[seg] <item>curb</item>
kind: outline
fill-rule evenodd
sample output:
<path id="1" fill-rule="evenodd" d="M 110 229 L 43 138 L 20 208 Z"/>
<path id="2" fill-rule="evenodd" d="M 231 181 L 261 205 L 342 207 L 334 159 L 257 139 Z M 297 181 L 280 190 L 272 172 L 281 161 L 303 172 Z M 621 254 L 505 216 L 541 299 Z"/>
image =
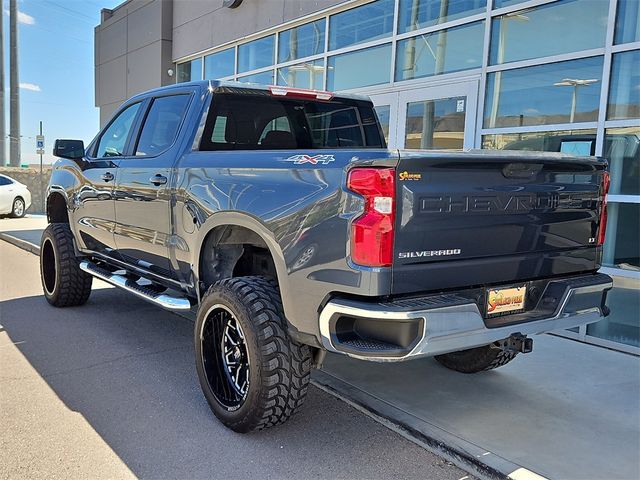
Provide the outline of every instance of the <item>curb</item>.
<path id="1" fill-rule="evenodd" d="M 322 370 L 315 370 L 313 374 L 311 384 L 344 402 L 384 426 L 423 448 L 439 456 L 481 479 L 490 480 L 547 480 L 546 478 L 450 433 L 432 424 L 423 431 L 411 426 L 410 415 L 395 407 Z M 3 232 L 0 232 L 0 239 L 29 252 L 39 256 L 41 247 Z"/>
<path id="2" fill-rule="evenodd" d="M 5 241 L 31 253 L 40 256 L 40 247 L 27 241 L 21 239 L 3 232 L 0 232 L 0 239 Z"/>

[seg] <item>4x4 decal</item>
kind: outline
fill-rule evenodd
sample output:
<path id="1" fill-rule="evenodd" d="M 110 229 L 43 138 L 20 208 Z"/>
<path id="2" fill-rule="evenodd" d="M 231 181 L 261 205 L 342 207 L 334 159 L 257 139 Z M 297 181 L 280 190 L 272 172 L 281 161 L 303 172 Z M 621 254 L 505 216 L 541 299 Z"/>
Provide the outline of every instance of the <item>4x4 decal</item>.
<path id="1" fill-rule="evenodd" d="M 281 161 L 291 162 L 296 165 L 308 163 L 314 165 L 321 164 L 326 165 L 335 160 L 334 156 L 329 154 L 308 155 L 304 154 L 298 154 L 284 159 Z"/>

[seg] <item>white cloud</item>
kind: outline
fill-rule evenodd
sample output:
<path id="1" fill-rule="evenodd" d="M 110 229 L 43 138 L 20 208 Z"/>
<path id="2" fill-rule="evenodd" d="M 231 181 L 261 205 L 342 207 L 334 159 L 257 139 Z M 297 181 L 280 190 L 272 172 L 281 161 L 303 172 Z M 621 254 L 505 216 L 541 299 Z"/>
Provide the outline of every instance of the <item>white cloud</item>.
<path id="1" fill-rule="evenodd" d="M 36 92 L 41 92 L 41 89 L 39 85 L 31 83 L 25 83 L 21 82 L 19 85 L 20 89 L 28 90 Z"/>
<path id="2" fill-rule="evenodd" d="M 27 14 L 21 11 L 18 11 L 18 23 L 28 25 L 34 25 L 36 22 L 34 17 Z M 9 16 L 9 10 L 5 8 L 4 13 L 7 16 Z"/>

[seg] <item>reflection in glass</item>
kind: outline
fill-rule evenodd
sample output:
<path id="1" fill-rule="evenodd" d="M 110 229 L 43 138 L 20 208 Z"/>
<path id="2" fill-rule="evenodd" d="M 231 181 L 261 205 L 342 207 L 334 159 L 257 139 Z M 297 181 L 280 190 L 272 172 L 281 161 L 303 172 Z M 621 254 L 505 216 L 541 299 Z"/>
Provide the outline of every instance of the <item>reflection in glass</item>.
<path id="1" fill-rule="evenodd" d="M 581 0 L 568 0 L 507 14 L 493 19 L 490 62 L 495 64 L 560 54 L 589 49 L 603 47 L 605 41 L 609 3 L 605 1 Z"/>
<path id="2" fill-rule="evenodd" d="M 202 70 L 202 58 L 197 58 L 189 62 L 182 63 L 177 65 L 177 83 L 187 82 L 201 80 Z"/>
<path id="3" fill-rule="evenodd" d="M 482 63 L 482 56 L 484 28 L 484 21 L 422 35 L 403 40 L 398 42 L 396 59 L 395 80 L 399 81 L 480 67 Z"/>
<path id="4" fill-rule="evenodd" d="M 265 85 L 269 85 L 273 84 L 273 70 L 268 71 L 254 74 L 241 77 L 237 78 L 239 82 L 260 84 Z"/>
<path id="5" fill-rule="evenodd" d="M 537 132 L 515 133 L 484 135 L 482 138 L 482 149 L 488 149 L 538 151 L 553 152 L 560 152 L 587 155 L 595 155 L 596 133 L 596 129 L 584 129 L 582 130 L 568 130 Z"/>
<path id="6" fill-rule="evenodd" d="M 616 44 L 640 41 L 640 1 L 636 0 L 618 0 L 615 29 L 615 38 L 614 43 Z"/>
<path id="7" fill-rule="evenodd" d="M 611 184 L 609 194 L 635 195 L 640 195 L 640 127 L 626 127 L 622 128 L 606 129 L 604 148 L 604 157 L 608 159 L 610 163 Z"/>
<path id="8" fill-rule="evenodd" d="M 640 50 L 636 50 L 613 55 L 612 63 L 610 89 L 608 103 L 607 116 L 607 120 L 635 118 L 640 118 Z"/>
<path id="9" fill-rule="evenodd" d="M 609 266 L 636 271 L 640 270 L 640 204 L 609 202 L 607 207 L 608 213 L 608 218 L 603 258 L 603 264 Z"/>
<path id="10" fill-rule="evenodd" d="M 428 27 L 476 14 L 484 12 L 486 8 L 486 0 L 400 0 L 399 15 L 399 23 L 398 32 L 402 33 Z"/>
<path id="11" fill-rule="evenodd" d="M 463 148 L 464 138 L 466 97 L 456 97 L 452 98 L 407 103 L 407 112 L 405 134 L 405 148 L 412 149 L 457 150 Z"/>
<path id="12" fill-rule="evenodd" d="M 328 61 L 327 90 L 336 91 L 390 82 L 388 66 L 391 62 L 391 44 L 384 45 L 330 57 Z M 378 68 L 372 68 L 372 66 L 378 66 Z"/>
<path id="13" fill-rule="evenodd" d="M 493 4 L 493 8 L 495 9 L 510 6 L 511 6 L 528 0 L 494 0 Z"/>
<path id="14" fill-rule="evenodd" d="M 607 317 L 594 324 L 587 325 L 587 335 L 635 346 L 640 348 L 640 317 L 638 313 L 640 309 L 640 290 L 637 279 L 614 276 L 614 288 L 608 293 L 607 304 L 611 306 L 611 314 Z"/>
<path id="15" fill-rule="evenodd" d="M 319 90 L 323 88 L 323 77 L 325 69 L 323 59 L 298 64 L 277 69 L 277 84 L 280 85 L 301 88 L 305 88 Z"/>
<path id="16" fill-rule="evenodd" d="M 380 105 L 374 107 L 377 116 L 383 132 L 385 140 L 388 144 L 389 140 L 390 118 L 390 105 Z"/>
<path id="17" fill-rule="evenodd" d="M 233 47 L 204 57 L 204 66 L 205 70 L 204 75 L 204 79 L 217 79 L 234 75 L 235 59 L 235 50 Z"/>
<path id="18" fill-rule="evenodd" d="M 274 62 L 275 35 L 272 35 L 238 46 L 238 72 L 244 72 L 272 65 Z"/>
<path id="19" fill-rule="evenodd" d="M 278 52 L 278 62 L 284 62 L 323 53 L 324 52 L 325 26 L 325 20 L 321 19 L 279 33 Z"/>
<path id="20" fill-rule="evenodd" d="M 603 65 L 603 57 L 591 57 L 582 59 L 491 73 L 487 79 L 487 89 L 484 124 L 485 128 L 597 121 L 599 108 L 600 87 Z"/>
<path id="21" fill-rule="evenodd" d="M 391 34 L 393 28 L 394 8 L 394 0 L 380 0 L 330 16 L 329 37 L 329 49 L 333 50 L 364 42 L 386 37 Z"/>

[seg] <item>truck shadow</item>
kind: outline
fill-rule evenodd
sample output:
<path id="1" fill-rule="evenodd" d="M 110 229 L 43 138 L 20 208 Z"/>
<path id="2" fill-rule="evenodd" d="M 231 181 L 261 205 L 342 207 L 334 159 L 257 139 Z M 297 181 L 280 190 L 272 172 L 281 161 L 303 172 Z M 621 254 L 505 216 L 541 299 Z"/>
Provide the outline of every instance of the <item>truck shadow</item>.
<path id="1" fill-rule="evenodd" d="M 226 429 L 213 417 L 200 390 L 193 363 L 192 321 L 163 311 L 114 289 L 94 290 L 87 306 L 57 310 L 49 306 L 41 296 L 19 298 L 0 303 L 2 326 L 21 353 L 69 409 L 79 412 L 136 476 L 157 478 L 266 477 L 336 477 L 365 478 L 393 476 L 419 476 L 429 453 L 399 437 L 390 442 L 390 431 L 358 413 L 342 402 L 313 387 L 301 412 L 285 425 L 255 434 L 240 435 Z"/>

